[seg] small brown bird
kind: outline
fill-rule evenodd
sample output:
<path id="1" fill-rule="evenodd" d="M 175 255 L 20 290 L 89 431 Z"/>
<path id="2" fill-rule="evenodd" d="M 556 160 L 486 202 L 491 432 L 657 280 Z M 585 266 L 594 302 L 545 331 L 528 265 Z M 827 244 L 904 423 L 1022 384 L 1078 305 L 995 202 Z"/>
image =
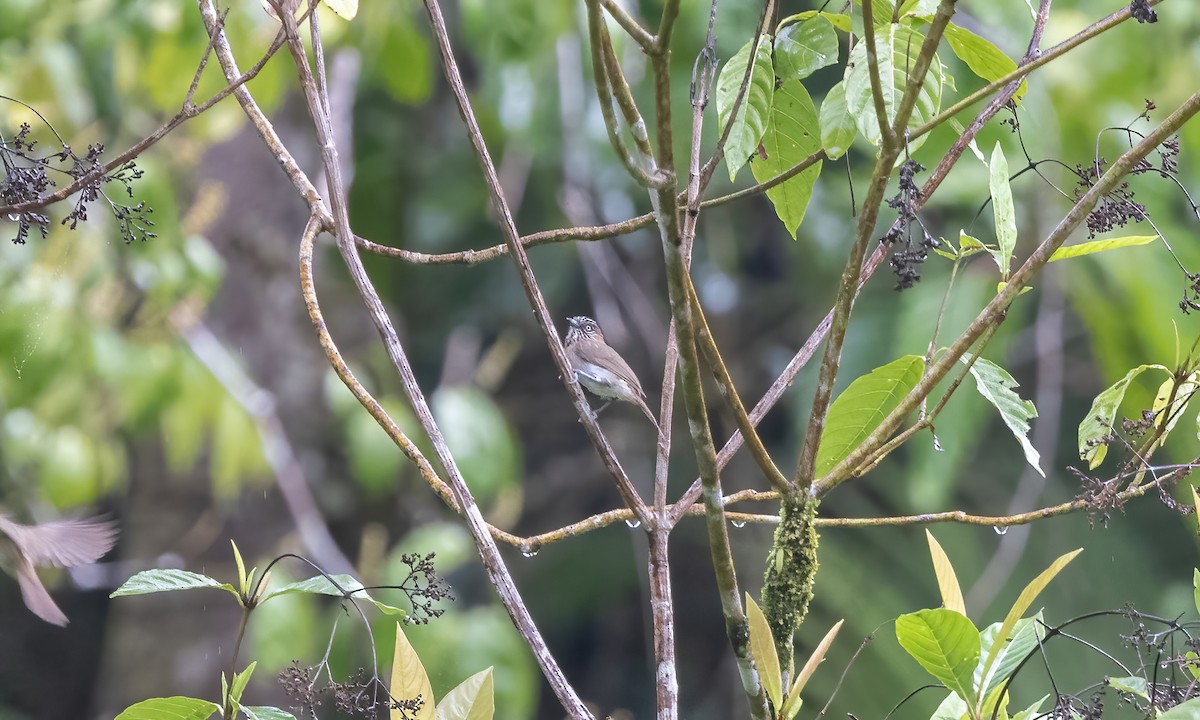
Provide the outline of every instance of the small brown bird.
<path id="1" fill-rule="evenodd" d="M 614 399 L 632 403 L 638 406 L 652 423 L 658 428 L 657 420 L 645 401 L 645 394 L 636 376 L 630 367 L 616 351 L 606 343 L 598 323 L 590 318 L 582 316 L 568 317 L 569 328 L 566 337 L 565 347 L 567 356 L 578 382 L 595 396 L 608 401 L 598 410 L 597 414 Z"/>
<path id="2" fill-rule="evenodd" d="M 36 574 L 35 566 L 72 567 L 95 562 L 113 546 L 117 532 L 115 523 L 99 518 L 81 518 L 58 520 L 35 525 L 22 525 L 15 522 L 8 516 L 0 514 L 0 569 L 17 578 L 25 604 L 31 611 L 44 620 L 55 625 L 66 626 L 68 619 L 51 597 Z"/>

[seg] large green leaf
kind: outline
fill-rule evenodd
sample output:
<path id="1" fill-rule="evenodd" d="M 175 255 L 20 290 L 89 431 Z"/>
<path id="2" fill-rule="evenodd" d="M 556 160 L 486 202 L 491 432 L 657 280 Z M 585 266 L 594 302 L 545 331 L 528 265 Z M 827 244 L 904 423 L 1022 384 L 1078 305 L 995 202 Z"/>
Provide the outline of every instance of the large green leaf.
<path id="1" fill-rule="evenodd" d="M 749 84 L 743 102 L 739 107 L 725 147 L 725 159 L 732 182 L 738 171 L 756 151 L 765 131 L 771 110 L 774 87 L 774 73 L 772 61 L 772 37 L 764 33 L 759 40 Z M 751 41 L 742 47 L 723 67 L 718 77 L 715 97 L 718 113 L 718 123 L 722 133 L 728 121 L 733 104 L 737 98 L 747 66 L 750 62 Z"/>
<path id="2" fill-rule="evenodd" d="M 973 681 L 975 688 L 981 688 L 985 695 L 990 693 L 1006 681 L 1030 652 L 1037 647 L 1039 641 L 1045 634 L 1041 624 L 1042 616 L 1040 612 L 1034 616 L 1017 621 L 1008 636 L 999 642 L 1000 649 L 992 665 L 988 670 L 988 677 L 984 677 L 983 657 L 974 674 Z M 986 656 L 996 644 L 1002 623 L 998 622 L 989 626 L 981 632 L 981 653 Z"/>
<path id="3" fill-rule="evenodd" d="M 188 571 L 173 569 L 153 569 L 140 572 L 131 577 L 112 593 L 110 597 L 130 596 L 162 592 L 208 588 L 224 589 L 237 597 L 237 592 L 233 586 L 227 583 L 222 583 L 210 577 Z"/>
<path id="4" fill-rule="evenodd" d="M 755 179 L 762 182 L 780 174 L 819 150 L 821 146 L 816 109 L 807 91 L 799 80 L 787 80 L 776 90 L 766 130 L 762 137 L 762 145 L 767 158 L 754 157 L 750 165 Z M 766 194 L 793 239 L 803 219 L 822 165 L 818 161 L 815 165 L 782 183 L 767 190 Z"/>
<path id="5" fill-rule="evenodd" d="M 774 69 L 777 77 L 782 80 L 800 80 L 807 77 L 817 70 L 837 62 L 839 54 L 838 38 L 833 26 L 825 16 L 818 14 L 806 20 L 788 25 L 778 32 L 775 42 Z"/>
<path id="6" fill-rule="evenodd" d="M 888 24 L 876 27 L 876 45 L 883 101 L 889 126 L 894 124 L 896 111 L 906 87 L 909 73 L 915 64 L 925 37 L 907 26 Z M 859 41 L 851 53 L 844 79 L 847 106 L 860 131 L 872 144 L 879 145 L 881 138 L 871 89 L 865 41 Z M 940 108 L 945 75 L 943 66 L 935 55 L 921 87 L 907 127 L 914 128 L 932 119 Z M 927 136 L 923 136 L 910 142 L 910 149 L 917 149 Z"/>
<path id="7" fill-rule="evenodd" d="M 975 698 L 972 678 L 981 653 L 979 632 L 967 617 L 955 611 L 940 608 L 923 610 L 899 616 L 896 621 L 896 632 L 899 643 L 924 669 L 971 705 Z"/>
<path id="8" fill-rule="evenodd" d="M 1002 280 L 1007 281 L 1017 235 L 1014 204 L 1012 196 L 1007 161 L 998 141 L 993 150 L 989 163 L 989 181 L 998 251 L 992 253 L 999 267 Z"/>
<path id="9" fill-rule="evenodd" d="M 749 647 L 762 685 L 774 708 L 781 708 L 783 699 L 780 662 L 770 627 L 758 604 L 746 593 L 746 612 L 749 634 Z"/>
<path id="10" fill-rule="evenodd" d="M 444 696 L 437 704 L 434 716 L 436 720 L 491 720 L 495 710 L 493 686 L 493 668 L 489 667 L 468 678 Z"/>
<path id="11" fill-rule="evenodd" d="M 1151 243 L 1160 238 L 1157 234 L 1146 236 L 1129 236 L 1090 241 L 1070 246 L 1061 247 L 1052 254 L 1048 261 L 1053 262 L 1115 249 L 1144 245 Z"/>
<path id="12" fill-rule="evenodd" d="M 819 125 L 821 133 L 821 145 L 830 159 L 836 159 L 842 156 L 849 148 L 857 133 L 857 129 L 854 118 L 847 109 L 844 82 L 839 82 L 828 91 L 821 105 L 819 116 Z"/>
<path id="13" fill-rule="evenodd" d="M 1193 698 L 1182 703 L 1158 715 L 1156 720 L 1200 720 L 1200 698 Z"/>
<path id="14" fill-rule="evenodd" d="M 1167 367 L 1157 364 L 1144 364 L 1132 369 L 1120 380 L 1096 396 L 1087 414 L 1079 425 L 1078 436 L 1078 446 L 1081 459 L 1089 461 L 1089 469 L 1094 469 L 1102 463 L 1107 453 L 1107 445 L 1099 442 L 1101 438 L 1111 432 L 1117 411 L 1131 382 L 1145 370 L 1154 369 L 1169 373 Z"/>
<path id="15" fill-rule="evenodd" d="M 849 455 L 882 421 L 917 384 L 925 368 L 924 358 L 917 355 L 907 355 L 854 380 L 834 401 L 830 407 L 816 460 L 816 476 L 821 477 Z"/>
<path id="16" fill-rule="evenodd" d="M 131 706 L 119 714 L 114 720 L 204 720 L 221 711 L 221 707 L 217 704 L 207 700 L 181 696 L 157 698 L 141 701 Z"/>
<path id="17" fill-rule="evenodd" d="M 1027 436 L 1030 429 L 1029 421 L 1038 415 L 1036 409 L 1031 401 L 1021 399 L 1013 390 L 1020 385 L 1003 368 L 983 358 L 976 358 L 969 370 L 975 379 L 978 392 L 992 404 L 1000 413 L 1006 425 L 1023 449 L 1027 462 L 1044 478 L 1046 473 L 1040 468 L 1040 454 L 1032 445 Z M 970 362 L 970 358 L 965 355 L 962 359 L 964 363 Z"/>
<path id="18" fill-rule="evenodd" d="M 952 51 L 979 77 L 989 82 L 996 81 L 1017 69 L 1016 62 L 988 40 L 950 22 L 946 28 L 944 35 Z M 1023 81 L 1014 96 L 1014 101 L 1019 104 L 1027 88 Z"/>
<path id="19" fill-rule="evenodd" d="M 392 708 L 389 720 L 434 720 L 435 714 L 432 687 L 426 671 L 420 659 L 405 635 L 400 623 L 396 623 L 396 633 L 392 668 L 389 691 L 395 700 L 412 700 L 419 697 L 423 701 L 418 712 L 408 713 L 398 708 Z"/>

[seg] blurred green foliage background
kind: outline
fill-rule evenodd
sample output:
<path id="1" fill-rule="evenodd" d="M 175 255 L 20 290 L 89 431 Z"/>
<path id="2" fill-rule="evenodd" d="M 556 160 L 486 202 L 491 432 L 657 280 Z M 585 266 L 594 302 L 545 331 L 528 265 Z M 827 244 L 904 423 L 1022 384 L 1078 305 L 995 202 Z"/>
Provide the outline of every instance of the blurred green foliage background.
<path id="1" fill-rule="evenodd" d="M 494 665 L 499 718 L 560 718 L 561 713 L 483 576 L 467 535 L 329 370 L 298 296 L 296 250 L 306 211 L 231 99 L 180 128 L 140 158 L 135 197 L 153 207 L 157 239 L 124 245 L 101 202 L 76 232 L 57 224 L 25 245 L 0 243 L 0 503 L 28 518 L 99 507 L 120 519 L 123 537 L 111 561 L 54 588 L 73 624 L 64 632 L 33 621 L 12 582 L 0 582 L 0 719 L 108 717 L 143 697 L 180 694 L 215 697 L 235 636 L 238 609 L 221 593 L 105 600 L 125 577 L 145 567 L 178 566 L 231 578 L 230 537 L 261 567 L 279 551 L 304 551 L 276 484 L 272 459 L 284 439 L 334 538 L 368 585 L 399 581 L 398 552 L 435 552 L 458 597 L 443 618 L 410 633 L 439 695 L 485 665 Z M 1177 334 L 1189 346 L 1198 326 L 1176 310 L 1185 280 L 1169 253 L 1157 245 L 1054 265 L 1018 303 L 985 354 L 1014 374 L 1043 413 L 1033 432 L 1048 478 L 1033 476 L 994 410 L 970 391 L 957 395 L 936 427 L 943 453 L 923 434 L 865 478 L 839 488 L 821 508 L 827 517 L 905 514 L 957 508 L 995 514 L 1060 502 L 1078 494 L 1074 430 L 1095 393 L 1141 362 L 1173 363 Z M 418 266 L 370 256 L 367 261 L 446 434 L 489 520 L 520 535 L 542 532 L 619 504 L 571 408 L 506 257 L 476 266 Z M 335 108 L 353 172 L 353 229 L 374 241 L 432 253 L 501 243 L 474 157 L 443 81 L 420 3 L 366 1 L 351 24 L 326 17 Z M 625 219 L 650 207 L 611 154 L 591 88 L 581 3 L 463 0 L 446 7 L 466 81 L 522 232 Z M 99 141 L 116 154 L 176 113 L 208 42 L 195 6 L 173 0 L 0 1 L 0 94 L 33 105 L 75 149 Z M 797 241 L 791 240 L 762 196 L 704 212 L 693 274 L 744 399 L 755 401 L 828 309 L 853 228 L 851 183 L 860 199 L 873 150 L 857 144 L 845 161 L 827 163 Z M 959 571 L 973 620 L 998 620 L 1025 581 L 1066 550 L 1088 548 L 1042 599 L 1050 620 L 1126 604 L 1172 617 L 1188 608 L 1193 524 L 1150 499 L 1104 519 L 1073 515 L 998 534 L 985 527 L 934 527 Z M 653 701 L 642 535 L 620 524 L 542 549 L 533 559 L 505 550 L 534 616 L 583 697 L 618 717 L 649 717 Z M 1029 154 L 1073 165 L 1120 154 L 1123 136 L 1102 129 L 1131 122 L 1151 97 L 1163 114 L 1196 89 L 1200 6 L 1180 0 L 1162 3 L 1158 25 L 1127 23 L 1034 74 L 1018 117 Z M 894 641 L 891 618 L 939 602 L 920 527 L 824 532 L 815 602 L 797 647 L 810 648 L 839 617 L 847 622 L 802 711 L 820 709 L 861 638 L 877 639 L 856 661 L 830 711 L 875 719 L 923 681 Z M 529 253 L 554 313 L 594 315 L 657 400 L 668 316 L 657 238 L 651 229 L 607 242 L 539 246 Z M 702 526 L 689 520 L 672 536 L 683 715 L 698 719 L 742 716 L 744 707 L 723 631 Z M 918 286 L 899 295 L 883 269 L 858 301 L 838 386 L 904 353 L 925 352 L 950 266 L 932 257 Z M 310 666 L 323 655 L 341 608 L 291 596 L 255 616 L 246 655 L 260 662 L 248 699 L 288 705 L 272 675 L 295 659 Z M 330 328 L 360 377 L 416 438 L 398 383 L 336 256 L 325 244 L 317 261 L 318 288 Z M 968 154 L 922 215 L 934 235 L 991 237 L 986 169 Z M 306 171 L 315 177 L 317 154 L 285 52 L 248 85 Z M 1132 184 L 1187 268 L 1200 266 L 1193 213 L 1178 188 L 1143 177 Z M 1032 23 L 1026 3 L 960 0 L 957 21 L 1020 58 Z M 673 59 L 679 161 L 687 159 L 684 122 L 692 63 L 704 40 L 709 4 L 684 2 Z M 1029 172 L 1014 181 L 1022 257 L 1071 205 Z M 793 464 L 814 382 L 809 367 L 761 428 L 785 473 Z M 655 446 L 639 413 L 616 406 L 601 419 L 628 471 L 647 490 Z M 942 339 L 964 327 L 995 289 L 995 266 L 978 256 L 960 274 L 946 310 Z M 254 62 L 275 31 L 256 2 L 232 5 L 227 28 L 243 68 Z M 717 16 L 718 56 L 728 58 L 751 36 L 759 4 L 722 2 Z M 732 531 L 743 587 L 756 594 L 771 528 L 751 525 Z M 1058 0 L 1044 47 L 1070 36 L 1120 4 Z M 334 668 L 346 673 L 371 662 L 366 632 L 341 616 L 332 648 Z M 24 121 L 46 148 L 54 137 L 24 106 L 0 99 L 0 131 L 10 138 Z M 649 108 L 648 69 L 634 45 L 617 41 L 637 96 Z M 1002 144 L 1014 171 L 1023 166 L 1017 136 L 995 121 L 979 137 L 981 148 Z M 726 490 L 765 486 L 753 464 L 740 454 L 723 476 Z M 685 439 L 672 457 L 672 493 L 681 492 L 696 474 Z M 1059 679 L 1083 684 L 1112 670 L 1087 655 Z M 931 167 L 955 138 L 947 127 L 936 131 L 915 158 Z M 1198 126 L 1183 133 L 1183 181 L 1194 181 Z M 1175 462 L 1196 456 L 1194 433 L 1178 432 L 1169 451 Z M 841 77 L 835 65 L 805 83 L 817 99 Z M 981 84 L 946 51 L 960 94 Z M 720 440 L 734 428 L 710 387 L 711 410 Z M 376 622 L 381 663 L 390 655 L 389 619 Z M 1130 392 L 1131 415 L 1154 397 L 1148 382 Z M 632 3 L 635 16 L 657 18 L 660 2 Z M 304 565 L 283 565 L 275 581 L 309 575 Z M 197 97 L 221 87 L 213 62 Z M 1070 190 L 1070 174 L 1047 165 L 1045 174 Z M 709 111 L 705 148 L 716 142 L 715 113 Z M 1038 698 L 1045 683 L 1032 675 L 1024 692 Z M 732 189 L 720 170 L 709 195 Z M 781 16 L 814 6 L 783 1 Z M 1096 639 L 1117 646 L 1114 626 Z"/>

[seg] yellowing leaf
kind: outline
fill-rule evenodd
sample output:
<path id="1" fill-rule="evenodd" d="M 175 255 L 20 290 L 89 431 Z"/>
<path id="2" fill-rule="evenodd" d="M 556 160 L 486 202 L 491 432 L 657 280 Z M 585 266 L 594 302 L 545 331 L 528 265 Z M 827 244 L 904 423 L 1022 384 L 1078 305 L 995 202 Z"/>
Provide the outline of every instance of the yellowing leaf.
<path id="1" fill-rule="evenodd" d="M 1148 236 L 1130 236 L 1098 240 L 1081 243 L 1071 246 L 1061 247 L 1052 254 L 1048 261 L 1053 262 L 1115 249 L 1145 245 L 1159 239 L 1159 235 L 1150 235 Z"/>
<path id="2" fill-rule="evenodd" d="M 965 604 L 956 574 L 948 557 L 930 531 L 926 528 L 926 535 L 935 572 L 944 608 L 966 615 Z"/>
<path id="3" fill-rule="evenodd" d="M 781 707 L 782 697 L 780 664 L 770 627 L 760 608 L 747 592 L 746 597 L 747 618 L 749 630 L 750 651 L 755 662 L 762 685 L 774 707 Z"/>
<path id="4" fill-rule="evenodd" d="M 358 9 L 358 0 L 324 0 L 325 5 L 336 14 L 347 20 L 351 20 L 356 16 Z"/>
<path id="5" fill-rule="evenodd" d="M 839 620 L 827 633 L 810 656 L 802 669 L 797 675 L 788 694 L 783 707 L 783 716 L 789 720 L 799 711 L 801 704 L 801 693 L 809 680 L 819 665 L 824 659 L 844 620 Z"/>
<path id="6" fill-rule="evenodd" d="M 397 622 L 394 656 L 390 684 L 390 692 L 396 700 L 410 700 L 419 697 L 423 700 L 419 711 L 406 715 L 399 709 L 393 708 L 390 713 L 390 720 L 432 720 L 435 714 L 432 688 L 425 669 L 412 646 L 407 639 L 400 624 Z"/>
<path id="7" fill-rule="evenodd" d="M 493 681 L 493 666 L 471 676 L 445 695 L 437 705 L 435 713 L 435 720 L 491 720 L 495 712 Z"/>

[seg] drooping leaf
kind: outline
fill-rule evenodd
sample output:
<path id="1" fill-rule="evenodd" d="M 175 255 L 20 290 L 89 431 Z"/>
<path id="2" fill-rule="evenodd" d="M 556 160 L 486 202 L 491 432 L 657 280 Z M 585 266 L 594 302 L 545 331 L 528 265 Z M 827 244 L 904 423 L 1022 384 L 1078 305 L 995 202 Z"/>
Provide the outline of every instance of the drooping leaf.
<path id="1" fill-rule="evenodd" d="M 1108 678 L 1108 684 L 1118 691 L 1139 696 L 1144 699 L 1150 700 L 1147 690 L 1147 682 L 1145 678 L 1136 676 L 1130 676 L 1121 678 Z"/>
<path id="2" fill-rule="evenodd" d="M 846 105 L 844 82 L 839 82 L 828 91 L 821 105 L 819 116 L 819 125 L 821 133 L 821 146 L 831 160 L 841 157 L 849 148 L 857 133 L 857 126 Z"/>
<path id="3" fill-rule="evenodd" d="M 788 25 L 779 31 L 775 41 L 774 69 L 777 77 L 781 80 L 801 80 L 821 68 L 837 62 L 839 54 L 838 38 L 833 26 L 824 15 L 818 14 L 806 20 Z"/>
<path id="4" fill-rule="evenodd" d="M 221 706 L 208 700 L 181 696 L 170 697 L 149 699 L 134 704 L 119 714 L 114 720 L 204 720 L 221 711 Z"/>
<path id="5" fill-rule="evenodd" d="M 1097 395 L 1088 412 L 1079 426 L 1078 435 L 1078 446 L 1081 459 L 1089 462 L 1089 469 L 1094 469 L 1102 463 L 1107 453 L 1107 446 L 1099 441 L 1111 432 L 1117 411 L 1131 382 L 1145 370 L 1154 369 L 1170 373 L 1166 367 L 1158 364 L 1144 364 L 1132 369 L 1120 380 Z"/>
<path id="6" fill-rule="evenodd" d="M 763 182 L 782 173 L 819 150 L 820 144 L 816 109 L 807 91 L 798 79 L 783 82 L 775 92 L 767 126 L 760 142 L 767 158 L 754 157 L 749 165 L 756 180 Z M 767 196 L 793 239 L 803 218 L 822 164 L 818 162 L 813 166 L 766 191 Z"/>
<path id="7" fill-rule="evenodd" d="M 855 380 L 831 403 L 816 460 L 816 476 L 821 477 L 849 455 L 887 416 L 920 379 L 925 367 L 924 357 L 916 355 L 906 355 Z"/>
<path id="8" fill-rule="evenodd" d="M 964 615 L 966 614 L 965 604 L 956 574 L 948 557 L 930 531 L 926 528 L 926 534 L 933 565 L 944 607 Z"/>
<path id="9" fill-rule="evenodd" d="M 997 80 L 1016 70 L 1017 66 L 1016 62 L 988 40 L 952 23 L 946 27 L 944 35 L 952 51 L 979 77 L 989 82 Z M 1027 88 L 1023 81 L 1013 97 L 1014 101 L 1019 104 Z"/>
<path id="10" fill-rule="evenodd" d="M 139 595 L 152 593 L 207 588 L 224 589 L 237 597 L 237 590 L 229 583 L 222 583 L 210 577 L 188 571 L 172 569 L 153 569 L 140 572 L 131 577 L 109 596 L 115 597 Z"/>
<path id="11" fill-rule="evenodd" d="M 367 600 L 385 614 L 406 617 L 407 613 L 403 610 L 375 599 L 364 590 L 362 585 L 355 577 L 345 574 L 339 574 L 328 577 L 321 575 L 312 577 L 305 580 L 292 583 L 270 590 L 263 595 L 259 602 L 261 604 L 274 597 L 296 593 L 317 594 L 339 597 L 343 596 L 343 590 L 351 594 L 352 598 Z"/>
<path id="12" fill-rule="evenodd" d="M 495 710 L 493 683 L 493 667 L 488 667 L 465 680 L 445 695 L 437 705 L 434 716 L 436 720 L 491 720 Z"/>
<path id="13" fill-rule="evenodd" d="M 732 182 L 739 170 L 756 150 L 765 132 L 771 109 L 774 91 L 774 71 L 772 61 L 772 39 L 770 35 L 763 34 L 759 41 L 748 86 L 743 101 L 739 107 L 725 147 L 725 160 Z M 715 98 L 718 112 L 718 126 L 722 132 L 729 119 L 733 105 L 737 97 L 749 61 L 752 41 L 742 47 L 724 66 L 718 76 Z"/>
<path id="14" fill-rule="evenodd" d="M 1149 244 L 1160 238 L 1157 234 L 1147 236 L 1129 236 L 1084 242 L 1075 245 L 1061 247 L 1050 255 L 1049 262 L 1068 259 L 1110 250 Z"/>
<path id="15" fill-rule="evenodd" d="M 1082 548 L 1060 556 L 1044 571 L 1025 587 L 1007 614 L 997 633 L 997 637 L 1010 637 L 1014 627 L 1040 593 L 1059 572 L 1081 552 Z M 985 677 L 990 673 L 1001 650 L 1001 644 L 993 643 L 986 656 L 981 675 Z"/>
<path id="16" fill-rule="evenodd" d="M 432 720 L 435 716 L 435 705 L 431 684 L 423 664 L 405 635 L 400 623 L 396 623 L 396 637 L 389 691 L 395 700 L 412 700 L 420 697 L 423 701 L 417 713 L 406 713 L 397 708 L 392 708 L 390 716 L 390 720 Z"/>
<path id="17" fill-rule="evenodd" d="M 992 253 L 1000 269 L 1002 279 L 1007 281 L 1011 259 L 1015 248 L 1017 234 L 1014 205 L 1012 196 L 1007 162 L 999 143 L 997 141 L 989 162 L 989 187 L 991 194 L 995 228 L 999 251 Z"/>
<path id="18" fill-rule="evenodd" d="M 979 632 L 968 618 L 960 613 L 941 608 L 923 610 L 899 616 L 896 621 L 896 632 L 899 643 L 924 669 L 972 706 L 976 695 L 972 685 L 972 678 L 981 652 Z"/>
<path id="19" fill-rule="evenodd" d="M 761 683 L 773 706 L 777 708 L 781 707 L 783 698 L 782 694 L 780 661 L 769 624 L 757 603 L 746 593 L 746 615 L 749 631 L 749 644 L 751 655 L 755 662 Z"/>
<path id="20" fill-rule="evenodd" d="M 923 35 L 907 26 L 888 23 L 876 27 L 876 46 L 883 101 L 889 126 L 894 124 L 896 112 L 905 89 L 910 71 L 915 65 L 924 39 Z M 860 132 L 874 145 L 880 145 L 881 137 L 872 95 L 866 52 L 866 41 L 859 41 L 851 52 L 844 79 L 847 106 Z M 922 125 L 933 118 L 940 108 L 945 74 L 944 68 L 935 55 L 920 89 L 907 126 L 911 129 Z M 909 145 L 910 150 L 916 150 L 927 136 L 922 136 L 911 141 Z"/>
<path id="21" fill-rule="evenodd" d="M 1028 438 L 1030 419 L 1037 417 L 1036 409 L 1031 401 L 1021 399 L 1013 390 L 1020 386 L 1003 368 L 983 358 L 976 358 L 969 370 L 975 379 L 978 392 L 999 411 L 1006 425 L 1023 449 L 1027 462 L 1044 478 L 1046 473 L 1040 468 L 1040 455 Z M 969 362 L 970 358 L 963 356 L 963 362 Z"/>

